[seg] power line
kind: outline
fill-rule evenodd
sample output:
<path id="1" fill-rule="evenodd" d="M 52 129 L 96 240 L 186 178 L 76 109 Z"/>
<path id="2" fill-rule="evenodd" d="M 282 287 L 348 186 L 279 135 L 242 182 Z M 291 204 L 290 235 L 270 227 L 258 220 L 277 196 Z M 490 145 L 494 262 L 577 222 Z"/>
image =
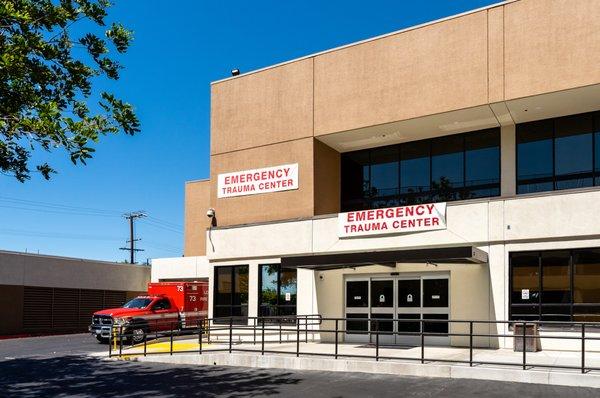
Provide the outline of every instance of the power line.
<path id="1" fill-rule="evenodd" d="M 163 224 L 163 225 L 177 229 L 183 229 L 183 227 L 181 225 L 160 219 L 152 216 L 150 216 L 146 217 L 150 220 L 151 220 L 158 224 Z"/>
<path id="2" fill-rule="evenodd" d="M 177 229 L 164 226 L 165 225 L 158 224 L 152 221 L 148 220 L 143 220 L 144 225 L 146 225 L 155 228 L 179 234 L 183 234 L 183 231 Z"/>
<path id="3" fill-rule="evenodd" d="M 96 240 L 111 241 L 118 241 L 122 239 L 108 236 L 89 235 L 75 234 L 70 234 L 55 232 L 49 232 L 33 231 L 14 229 L 4 229 L 0 229 L 0 234 L 5 235 L 14 235 L 36 237 L 50 238 L 63 239 L 67 239 Z"/>
<path id="4" fill-rule="evenodd" d="M 113 210 L 85 207 L 66 205 L 62 204 L 45 202 L 22 199 L 3 196 L 0 196 L 0 202 L 6 202 L 10 204 L 16 204 L 28 206 L 33 207 L 38 207 L 47 208 L 64 211 L 76 211 L 80 212 L 102 214 L 116 216 L 120 216 L 122 212 Z"/>

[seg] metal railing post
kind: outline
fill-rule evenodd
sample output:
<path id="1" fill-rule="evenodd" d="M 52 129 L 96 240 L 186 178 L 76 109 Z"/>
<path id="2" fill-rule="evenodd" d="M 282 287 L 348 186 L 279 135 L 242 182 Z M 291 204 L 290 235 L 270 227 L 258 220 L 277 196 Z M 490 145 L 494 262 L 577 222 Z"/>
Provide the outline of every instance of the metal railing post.
<path id="1" fill-rule="evenodd" d="M 144 348 L 143 355 L 144 357 L 147 356 L 147 339 L 145 334 L 144 337 Z"/>
<path id="2" fill-rule="evenodd" d="M 199 337 L 198 338 L 199 350 L 199 354 L 202 354 L 202 344 L 203 330 L 205 326 L 205 320 L 203 319 L 199 321 L 198 325 L 198 333 Z"/>
<path id="3" fill-rule="evenodd" d="M 581 374 L 585 373 L 585 324 L 584 322 L 581 326 L 581 353 Z"/>
<path id="4" fill-rule="evenodd" d="M 112 347 L 113 341 L 114 327 L 111 325 L 109 336 L 109 359 L 112 355 Z"/>
<path id="5" fill-rule="evenodd" d="M 380 360 L 379 359 L 379 320 L 376 320 L 376 361 Z"/>
<path id="6" fill-rule="evenodd" d="M 232 353 L 232 347 L 233 329 L 233 319 L 234 318 L 230 317 L 229 332 L 229 353 Z"/>
<path id="7" fill-rule="evenodd" d="M 338 359 L 338 340 L 339 326 L 339 322 L 337 318 L 335 321 L 335 359 Z"/>
<path id="8" fill-rule="evenodd" d="M 253 320 L 253 345 L 257 344 L 256 343 L 256 332 L 257 320 L 255 317 Z"/>
<path id="9" fill-rule="evenodd" d="M 425 355 L 424 334 L 424 325 L 423 320 L 420 320 L 420 330 L 421 350 L 421 362 L 423 365 L 425 361 L 424 359 Z"/>
<path id="10" fill-rule="evenodd" d="M 523 347 L 523 355 L 522 366 L 523 370 L 526 370 L 526 350 L 527 352 L 526 345 L 526 322 L 523 322 L 523 331 L 522 335 L 523 343 L 522 349 Z"/>
<path id="11" fill-rule="evenodd" d="M 297 326 L 297 328 L 296 333 L 297 331 L 296 340 L 296 356 L 299 357 L 300 347 L 300 319 L 298 318 L 296 318 Z"/>
<path id="12" fill-rule="evenodd" d="M 280 318 L 279 321 L 279 344 L 282 344 L 282 323 Z"/>
<path id="13" fill-rule="evenodd" d="M 119 357 L 123 356 L 122 355 L 123 341 L 123 326 L 120 326 L 119 335 Z"/>
<path id="14" fill-rule="evenodd" d="M 171 322 L 170 325 L 170 355 L 173 355 L 173 322 Z"/>
<path id="15" fill-rule="evenodd" d="M 470 321 L 469 324 L 469 330 L 470 328 L 469 335 L 469 366 L 472 367 L 473 365 L 473 321 Z"/>
<path id="16" fill-rule="evenodd" d="M 260 320 L 262 320 L 262 324 L 261 341 L 261 355 L 264 355 L 265 336 L 265 321 L 264 317 Z"/>
<path id="17" fill-rule="evenodd" d="M 305 315 L 305 343 L 308 343 L 308 315 Z"/>

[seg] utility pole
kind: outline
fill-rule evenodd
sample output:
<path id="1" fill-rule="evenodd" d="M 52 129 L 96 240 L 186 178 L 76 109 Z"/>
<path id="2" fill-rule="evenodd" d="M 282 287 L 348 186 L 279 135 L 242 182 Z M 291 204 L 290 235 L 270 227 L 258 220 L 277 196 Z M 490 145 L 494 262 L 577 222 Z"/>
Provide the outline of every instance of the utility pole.
<path id="1" fill-rule="evenodd" d="M 134 223 L 135 219 L 144 217 L 147 215 L 142 211 L 135 211 L 137 212 L 132 212 L 124 214 L 123 217 L 129 221 L 130 235 L 130 239 L 125 242 L 129 244 L 129 247 L 121 247 L 120 250 L 126 250 L 130 252 L 130 263 L 133 264 L 135 263 L 135 252 L 144 251 L 144 249 L 140 249 L 135 247 L 135 242 L 142 240 L 140 238 L 136 239 L 134 233 Z"/>

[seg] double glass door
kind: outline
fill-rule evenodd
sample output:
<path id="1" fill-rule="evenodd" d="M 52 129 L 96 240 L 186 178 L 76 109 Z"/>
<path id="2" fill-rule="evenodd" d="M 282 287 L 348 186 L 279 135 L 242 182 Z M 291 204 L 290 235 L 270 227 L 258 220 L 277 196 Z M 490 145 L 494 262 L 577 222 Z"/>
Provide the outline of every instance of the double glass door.
<path id="1" fill-rule="evenodd" d="M 427 333 L 433 333 L 437 335 L 425 337 L 427 344 L 449 344 L 448 334 L 448 322 L 443 321 L 449 319 L 449 278 L 447 274 L 409 276 L 353 278 L 346 280 L 346 317 L 350 319 L 346 327 L 348 331 L 347 341 L 364 341 L 375 342 L 376 336 L 373 332 L 379 330 L 379 344 L 390 344 L 415 345 L 420 343 L 421 320 L 423 320 L 423 331 Z M 369 323 L 365 318 L 377 318 Z"/>

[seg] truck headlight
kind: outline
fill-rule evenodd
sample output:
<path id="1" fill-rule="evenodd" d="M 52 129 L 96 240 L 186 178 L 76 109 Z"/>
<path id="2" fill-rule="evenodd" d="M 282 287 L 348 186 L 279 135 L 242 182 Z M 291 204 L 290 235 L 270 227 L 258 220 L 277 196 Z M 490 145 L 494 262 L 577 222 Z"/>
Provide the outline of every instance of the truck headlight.
<path id="1" fill-rule="evenodd" d="M 118 326 L 122 326 L 128 323 L 129 321 L 129 319 L 127 318 L 115 318 L 114 320 L 114 324 Z"/>

